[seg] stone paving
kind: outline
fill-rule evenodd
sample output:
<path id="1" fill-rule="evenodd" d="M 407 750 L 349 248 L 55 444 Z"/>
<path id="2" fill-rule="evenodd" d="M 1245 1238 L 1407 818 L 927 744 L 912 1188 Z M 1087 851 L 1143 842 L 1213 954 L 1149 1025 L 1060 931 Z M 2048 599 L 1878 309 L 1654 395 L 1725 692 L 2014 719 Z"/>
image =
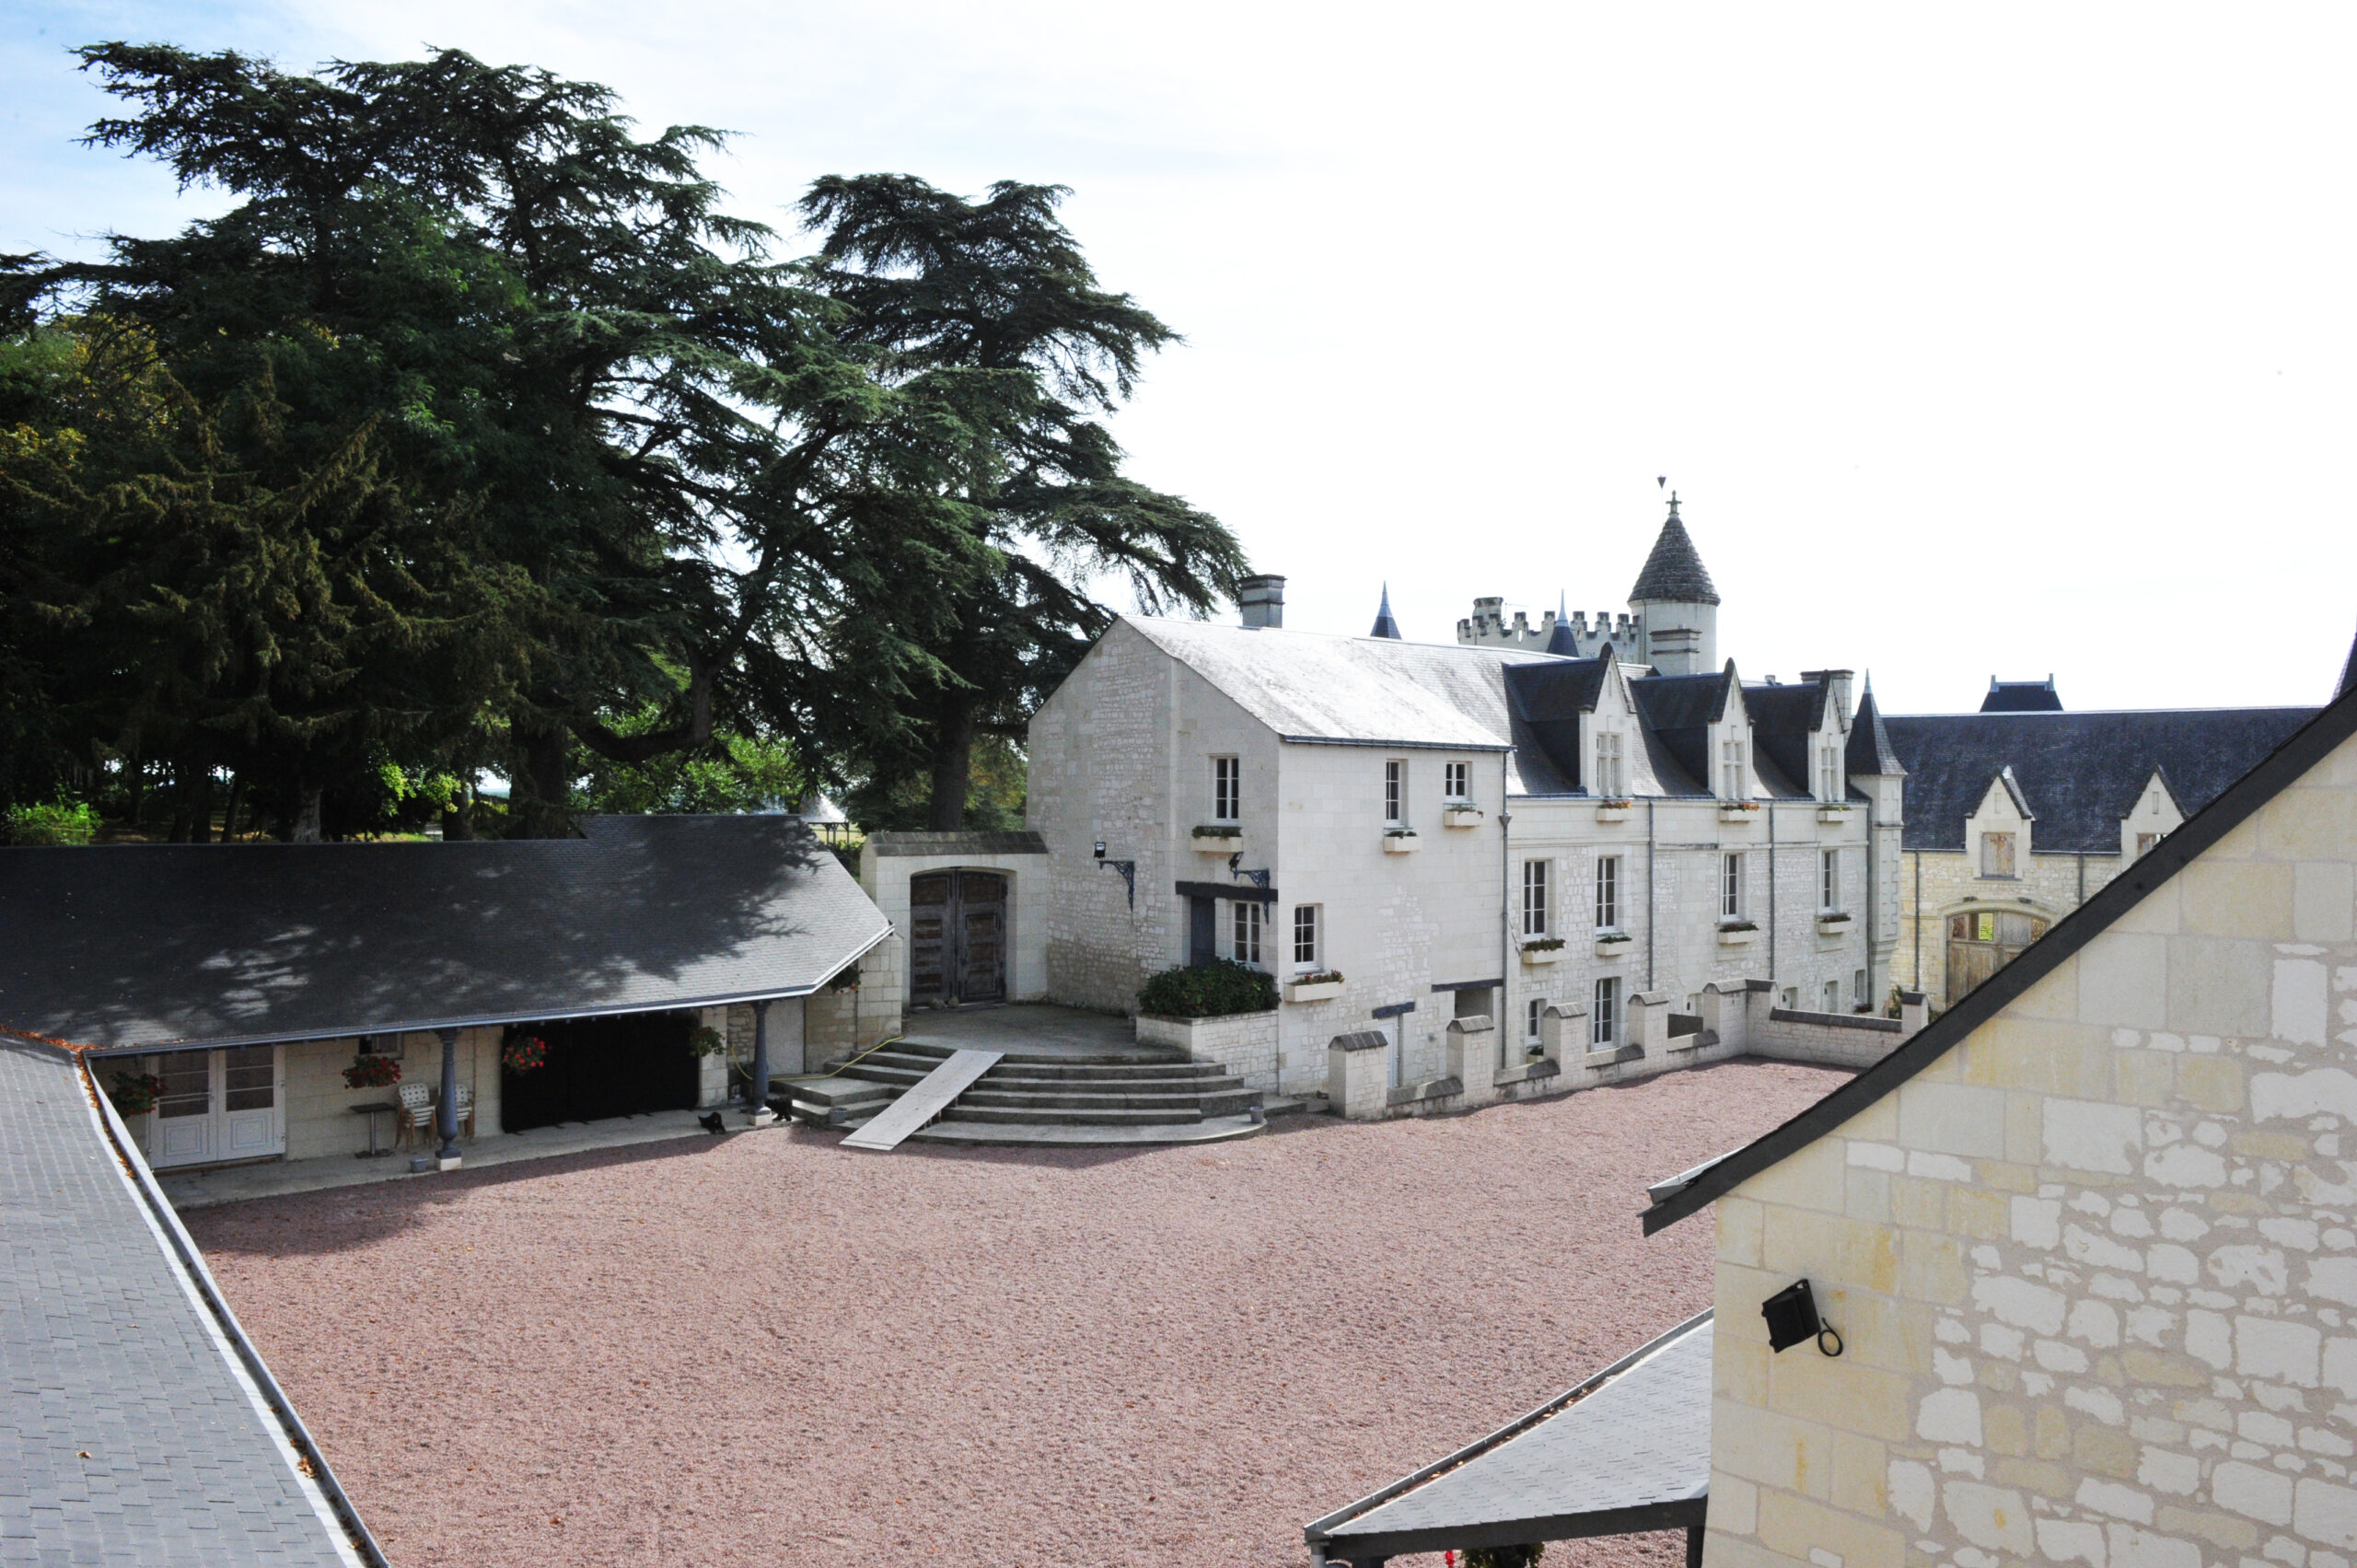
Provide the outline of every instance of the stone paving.
<path id="1" fill-rule="evenodd" d="M 286 1438 L 261 1406 L 106 1144 L 74 1067 L 54 1051 L 0 1040 L 0 1564 L 339 1564 L 359 1561 L 322 1510 L 325 1501 L 296 1472 Z"/>

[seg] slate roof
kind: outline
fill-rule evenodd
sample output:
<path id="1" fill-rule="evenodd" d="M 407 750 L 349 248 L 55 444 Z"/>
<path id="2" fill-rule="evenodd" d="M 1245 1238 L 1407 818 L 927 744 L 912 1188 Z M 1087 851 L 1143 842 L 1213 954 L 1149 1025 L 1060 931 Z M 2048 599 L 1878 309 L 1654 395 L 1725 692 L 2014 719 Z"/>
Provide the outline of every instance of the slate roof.
<path id="1" fill-rule="evenodd" d="M 1674 1528 L 1701 1522 L 1710 1477 L 1713 1320 L 1707 1310 L 1554 1400 L 1464 1449 L 1305 1528 L 1306 1543 L 1355 1561 L 1410 1553 Z"/>
<path id="2" fill-rule="evenodd" d="M 2335 690 L 2335 696 L 2343 695 L 2357 687 L 2357 640 L 2352 640 L 2351 651 L 2339 682 Z"/>
<path id="3" fill-rule="evenodd" d="M 1593 712 L 1606 677 L 1606 662 L 1602 656 L 1582 660 L 1571 659 L 1510 666 L 1503 673 L 1524 786 L 1532 793 L 1570 794 L 1584 789 L 1584 759 L 1578 726 L 1582 714 Z"/>
<path id="4" fill-rule="evenodd" d="M 1852 726 L 1845 756 L 1845 771 L 1851 777 L 1903 775 L 1906 772 L 1892 748 L 1885 722 L 1868 682 Z"/>
<path id="5" fill-rule="evenodd" d="M 1811 742 L 1825 726 L 1831 695 L 1829 679 L 1805 679 L 1794 685 L 1747 683 L 1743 687 L 1745 709 L 1752 726 L 1755 770 L 1760 772 L 1762 784 L 1772 798 L 1805 798 L 1812 795 Z"/>
<path id="6" fill-rule="evenodd" d="M 1251 629 L 1176 619 L 1123 616 L 1122 622 L 1190 668 L 1287 741 L 1503 751 L 1511 743 L 1502 669 L 1521 663 L 1546 661 L 1549 656 L 1490 646 L 1423 644 L 1275 629 Z"/>
<path id="7" fill-rule="evenodd" d="M 164 1242 L 175 1222 L 158 1195 L 151 1208 L 102 1132 L 76 1066 L 63 1051 L 0 1038 L 0 1564 L 266 1563 L 308 1568 L 361 1562 L 319 1481 L 297 1472 L 295 1430 L 276 1419 L 230 1346 L 234 1324 L 199 1309 L 204 1280 Z"/>
<path id="8" fill-rule="evenodd" d="M 1664 794 L 1709 795 L 1708 725 L 1724 720 L 1728 696 L 1738 684 L 1731 659 L 1720 672 L 1683 676 L 1655 676 L 1631 681 L 1630 689 L 1644 728 L 1649 757 L 1665 779 L 1676 778 L 1684 787 L 1663 789 Z"/>
<path id="9" fill-rule="evenodd" d="M 2038 821 L 2029 845 L 2033 852 L 2119 853 L 2119 819 L 2131 810 L 2156 770 L 2164 773 L 2182 810 L 2198 812 L 2317 714 L 2310 708 L 1892 715 L 1883 721 L 1892 749 L 1907 772 L 1903 843 L 1909 849 L 1962 851 L 1966 822 L 2001 771 L 2011 766 L 2021 796 Z"/>
<path id="10" fill-rule="evenodd" d="M 1720 604 L 1720 598 L 1679 516 L 1678 500 L 1672 495 L 1666 522 L 1629 596 L 1631 604 L 1650 600 Z"/>
<path id="11" fill-rule="evenodd" d="M 2080 906 L 2059 920 L 2046 935 L 1880 1062 L 1756 1142 L 1654 1188 L 1655 1201 L 1641 1218 L 1648 1236 L 1687 1216 L 1837 1129 L 1897 1089 L 2002 1013 L 2012 1002 L 2055 971 L 2168 880 L 2311 771 L 2357 732 L 2357 691 L 2350 691 L 2297 727 L 2251 768 Z M 1973 715 L 1988 723 L 2054 722 L 2098 715 Z"/>
<path id="12" fill-rule="evenodd" d="M 1575 657 L 1579 656 L 1576 634 L 1567 615 L 1567 598 L 1559 594 L 1559 608 L 1545 650 L 1548 654 L 1567 657 Z M 2352 658 L 2357 658 L 2357 653 L 2352 653 Z"/>
<path id="13" fill-rule="evenodd" d="M 588 819 L 581 840 L 291 845 L 134 846 L 0 849 L 0 1028 L 99 1048 L 219 1045 L 690 1006 L 811 993 L 890 932 L 888 923 L 838 862 L 794 818 L 768 815 Z"/>
<path id="14" fill-rule="evenodd" d="M 1369 635 L 1376 638 L 1401 639 L 1401 633 L 1388 603 L 1387 586 L 1387 582 L 1383 587 L 1378 611 Z"/>
<path id="15" fill-rule="evenodd" d="M 1992 676 L 1990 688 L 1979 711 L 1983 713 L 2041 712 L 2063 712 L 2051 675 L 2044 681 L 2001 682 Z"/>

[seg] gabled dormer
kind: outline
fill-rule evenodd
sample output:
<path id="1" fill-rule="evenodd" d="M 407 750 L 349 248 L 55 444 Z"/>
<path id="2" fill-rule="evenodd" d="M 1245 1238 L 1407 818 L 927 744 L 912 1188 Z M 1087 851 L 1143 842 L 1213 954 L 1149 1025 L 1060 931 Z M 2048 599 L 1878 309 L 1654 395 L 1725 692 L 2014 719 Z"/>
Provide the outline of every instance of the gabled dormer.
<path id="1" fill-rule="evenodd" d="M 1993 775 L 1974 811 L 1968 817 L 1965 828 L 1966 851 L 1978 878 L 2017 879 L 2028 870 L 2035 816 L 2009 764 Z"/>
<path id="2" fill-rule="evenodd" d="M 1629 681 L 1628 688 L 1651 749 L 1666 775 L 1662 780 L 1663 794 L 1751 799 L 1759 791 L 1752 765 L 1750 726 L 1733 660 L 1719 673 L 1684 676 L 1653 675 Z"/>
<path id="3" fill-rule="evenodd" d="M 2155 767 L 2132 807 L 2120 819 L 2120 852 L 2124 859 L 2132 860 L 2149 852 L 2186 819 L 2186 814 L 2168 784 L 2165 772 Z"/>
<path id="4" fill-rule="evenodd" d="M 1635 792 L 1643 760 L 1643 730 L 1622 667 L 1619 663 L 1609 642 L 1598 653 L 1599 674 L 1593 708 L 1582 717 L 1582 781 L 1588 793 L 1604 799 L 1627 798 Z"/>
<path id="5" fill-rule="evenodd" d="M 1799 684 L 1782 685 L 1773 681 L 1745 686 L 1742 693 L 1752 728 L 1755 771 L 1766 794 L 1778 798 L 1814 798 L 1824 804 L 1840 804 L 1847 796 L 1845 752 L 1851 672 L 1846 670 L 1805 671 Z"/>

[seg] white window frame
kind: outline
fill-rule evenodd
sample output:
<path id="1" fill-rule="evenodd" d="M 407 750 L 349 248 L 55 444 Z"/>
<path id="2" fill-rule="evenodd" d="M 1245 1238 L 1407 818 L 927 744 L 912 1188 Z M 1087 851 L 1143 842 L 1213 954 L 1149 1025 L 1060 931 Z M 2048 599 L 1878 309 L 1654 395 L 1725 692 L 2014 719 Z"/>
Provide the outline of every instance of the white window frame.
<path id="1" fill-rule="evenodd" d="M 1596 1049 L 1608 1048 L 1617 1043 L 1619 1022 L 1619 977 L 1603 977 L 1596 981 L 1592 995 L 1591 1028 L 1591 1046 Z"/>
<path id="2" fill-rule="evenodd" d="M 1618 855 L 1605 855 L 1597 858 L 1596 880 L 1596 925 L 1597 930 L 1607 932 L 1620 930 L 1620 889 L 1621 857 Z"/>
<path id="3" fill-rule="evenodd" d="M 1838 847 L 1820 850 L 1820 912 L 1838 913 L 1842 908 L 1840 894 L 1840 852 Z"/>
<path id="4" fill-rule="evenodd" d="M 1543 1015 L 1548 1003 L 1545 997 L 1532 997 L 1527 1000 L 1526 1006 L 1526 1041 L 1534 1047 L 1543 1044 L 1542 1027 Z"/>
<path id="5" fill-rule="evenodd" d="M 1240 823 L 1241 792 L 1240 757 L 1231 755 L 1216 755 L 1212 758 L 1213 780 L 1212 820 L 1220 823 Z"/>
<path id="6" fill-rule="evenodd" d="M 1385 762 L 1384 796 L 1385 823 L 1387 827 L 1402 827 L 1406 825 L 1408 812 L 1406 759 L 1387 759 Z"/>
<path id="7" fill-rule="evenodd" d="M 1838 804 L 1843 796 L 1839 749 L 1829 742 L 1821 749 L 1819 781 L 1820 799 L 1829 804 Z"/>
<path id="8" fill-rule="evenodd" d="M 1723 798 L 1732 801 L 1740 801 L 1751 798 L 1743 739 L 1730 735 L 1722 744 L 1722 772 Z"/>
<path id="9" fill-rule="evenodd" d="M 1545 937 L 1550 935 L 1550 922 L 1551 862 L 1544 859 L 1531 859 L 1524 861 L 1522 886 L 1522 935 L 1526 939 Z"/>
<path id="10" fill-rule="evenodd" d="M 1256 900 L 1232 900 L 1231 930 L 1231 956 L 1236 961 L 1253 968 L 1262 968 L 1262 957 L 1265 947 L 1265 919 L 1262 906 Z"/>
<path id="11" fill-rule="evenodd" d="M 1316 904 L 1295 905 L 1293 923 L 1293 959 L 1296 970 L 1306 972 L 1322 970 L 1322 907 Z"/>
<path id="12" fill-rule="evenodd" d="M 1594 786 L 1598 796 L 1607 798 L 1623 798 L 1626 792 L 1626 774 L 1623 736 L 1617 730 L 1599 728 L 1596 734 L 1596 775 Z"/>
<path id="13" fill-rule="evenodd" d="M 1727 852 L 1723 854 L 1721 883 L 1721 920 L 1729 922 L 1744 919 L 1744 854 L 1740 852 Z"/>
<path id="14" fill-rule="evenodd" d="M 1469 804 L 1471 800 L 1471 764 L 1467 761 L 1450 761 L 1444 763 L 1444 800 L 1450 804 Z"/>

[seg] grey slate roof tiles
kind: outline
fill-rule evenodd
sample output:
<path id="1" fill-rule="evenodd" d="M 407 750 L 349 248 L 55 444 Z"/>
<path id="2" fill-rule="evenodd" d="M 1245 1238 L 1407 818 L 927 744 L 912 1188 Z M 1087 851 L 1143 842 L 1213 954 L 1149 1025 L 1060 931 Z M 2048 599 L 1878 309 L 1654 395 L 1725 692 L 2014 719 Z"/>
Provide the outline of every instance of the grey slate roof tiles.
<path id="1" fill-rule="evenodd" d="M 1869 684 L 1854 716 L 1845 755 L 1845 772 L 1852 776 L 1901 776 L 1906 771 L 1891 746 L 1887 729 Z"/>
<path id="2" fill-rule="evenodd" d="M 2060 712 L 2063 709 L 2051 677 L 2043 681 L 2003 682 L 1992 677 L 1990 689 L 1979 711 L 1986 713 L 2033 712 Z"/>
<path id="3" fill-rule="evenodd" d="M 289 1568 L 358 1562 L 343 1535 L 322 1513 L 325 1502 L 295 1470 L 288 1434 L 258 1407 L 127 1182 L 92 1115 L 75 1068 L 61 1052 L 22 1040 L 0 1040 L 0 1562 L 3 1566 L 284 1563 Z"/>
<path id="4" fill-rule="evenodd" d="M 489 842 L 0 849 L 0 1028 L 101 1049 L 326 1038 L 483 1022 L 678 1007 L 813 991 L 889 932 L 888 923 L 837 861 L 786 816 L 588 819 L 581 840 Z"/>
<path id="5" fill-rule="evenodd" d="M 2119 854 L 2120 824 L 2156 770 L 2163 773 L 2181 809 L 2189 814 L 2200 810 L 2318 713 L 2315 708 L 1999 713 L 1891 716 L 1883 720 L 1891 748 L 1907 771 L 1903 845 L 1910 849 L 1962 851 L 1966 821 L 2002 770 L 2012 767 L 2014 787 L 2036 818 L 2031 851 Z M 1852 773 L 1858 769 L 1853 733 Z"/>
<path id="6" fill-rule="evenodd" d="M 1631 605 L 1647 600 L 1718 604 L 1722 601 L 1678 514 L 1678 503 L 1674 495 L 1669 504 L 1669 514 L 1629 597 Z"/>

